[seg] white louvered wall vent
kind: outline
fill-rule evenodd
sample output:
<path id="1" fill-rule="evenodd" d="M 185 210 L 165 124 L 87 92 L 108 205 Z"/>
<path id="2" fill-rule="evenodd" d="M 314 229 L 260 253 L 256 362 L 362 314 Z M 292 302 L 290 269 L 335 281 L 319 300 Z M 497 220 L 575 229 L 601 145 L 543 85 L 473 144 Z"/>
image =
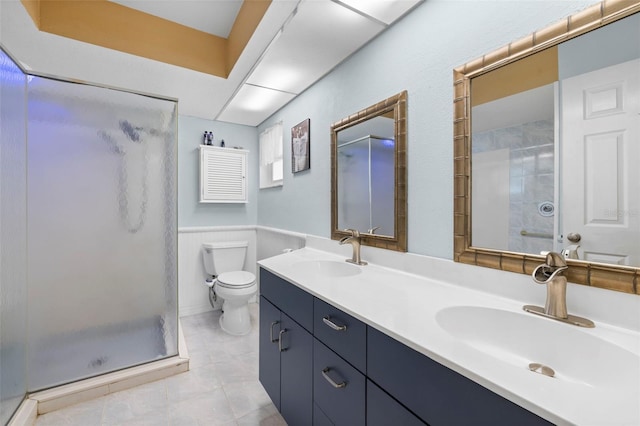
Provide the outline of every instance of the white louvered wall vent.
<path id="1" fill-rule="evenodd" d="M 248 150 L 243 150 L 200 145 L 200 173 L 201 177 L 200 186 L 200 203 L 247 203 L 247 166 Z"/>

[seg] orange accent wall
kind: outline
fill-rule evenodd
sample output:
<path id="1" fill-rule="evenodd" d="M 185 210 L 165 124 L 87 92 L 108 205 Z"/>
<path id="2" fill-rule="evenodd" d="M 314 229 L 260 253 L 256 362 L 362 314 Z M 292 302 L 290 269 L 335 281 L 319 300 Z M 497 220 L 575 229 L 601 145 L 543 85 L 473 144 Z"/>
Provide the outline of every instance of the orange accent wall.
<path id="1" fill-rule="evenodd" d="M 227 72 L 230 73 L 241 54 L 270 5 L 273 0 L 245 0 L 240 9 L 230 32 L 228 40 L 228 67 Z"/>
<path id="2" fill-rule="evenodd" d="M 248 42 L 272 0 L 246 0 L 242 6 L 228 40 L 106 0 L 20 0 L 39 30 L 84 42 L 221 77 L 226 78 Z M 243 8 L 247 10 L 241 15 Z"/>
<path id="3" fill-rule="evenodd" d="M 28 13 L 38 28 L 39 28 L 40 24 L 40 0 L 22 0 L 22 3 Z"/>
<path id="4" fill-rule="evenodd" d="M 475 106 L 511 95 L 553 83 L 558 80 L 558 58 L 557 47 L 553 46 L 542 51 L 476 77 L 471 80 L 471 104 Z"/>

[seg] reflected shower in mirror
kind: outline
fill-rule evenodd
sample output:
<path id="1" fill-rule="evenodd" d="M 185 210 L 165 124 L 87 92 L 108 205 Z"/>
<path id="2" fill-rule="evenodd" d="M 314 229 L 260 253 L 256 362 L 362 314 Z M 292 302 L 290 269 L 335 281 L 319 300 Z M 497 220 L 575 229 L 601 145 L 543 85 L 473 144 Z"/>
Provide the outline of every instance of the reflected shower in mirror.
<path id="1" fill-rule="evenodd" d="M 640 14 L 636 14 L 473 79 L 471 83 L 472 123 L 472 246 L 541 255 L 550 250 L 564 253 L 568 258 L 640 267 L 640 203 L 638 174 L 633 164 L 640 163 L 638 106 L 640 102 Z M 602 46 L 604 50 L 583 56 L 590 46 Z M 580 235 L 579 241 L 570 241 L 568 234 Z"/>
<path id="2" fill-rule="evenodd" d="M 353 229 L 360 232 L 364 244 L 393 249 L 406 252 L 406 160 L 405 156 L 406 136 L 406 91 L 402 93 L 350 116 L 332 126 L 332 238 L 338 239 L 346 235 L 345 229 Z"/>
<path id="3" fill-rule="evenodd" d="M 377 117 L 338 133 L 338 180 L 340 184 L 338 199 L 338 229 L 355 229 L 363 233 L 372 233 L 393 236 L 395 232 L 393 210 L 388 207 L 394 204 L 395 159 L 394 119 L 387 117 Z"/>
<path id="4" fill-rule="evenodd" d="M 455 225 L 455 260 L 526 273 L 534 259 L 550 251 L 562 253 L 570 262 L 570 280 L 635 293 L 640 268 L 640 161 L 640 1 L 597 5 L 455 70 L 455 174 L 456 178 Z"/>

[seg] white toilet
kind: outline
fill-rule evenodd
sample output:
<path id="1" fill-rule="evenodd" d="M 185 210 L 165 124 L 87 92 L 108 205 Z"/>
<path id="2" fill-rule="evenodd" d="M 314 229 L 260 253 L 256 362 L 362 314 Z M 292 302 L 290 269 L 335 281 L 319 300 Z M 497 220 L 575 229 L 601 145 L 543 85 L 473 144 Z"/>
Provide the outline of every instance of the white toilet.
<path id="1" fill-rule="evenodd" d="M 203 259 L 206 272 L 215 278 L 212 288 L 216 296 L 223 299 L 223 313 L 220 319 L 221 328 L 227 333 L 233 335 L 244 335 L 250 332 L 251 328 L 250 317 L 248 306 L 248 302 L 257 291 L 256 278 L 254 274 L 242 270 L 244 264 L 248 242 L 244 241 L 233 241 L 229 242 L 203 243 Z"/>

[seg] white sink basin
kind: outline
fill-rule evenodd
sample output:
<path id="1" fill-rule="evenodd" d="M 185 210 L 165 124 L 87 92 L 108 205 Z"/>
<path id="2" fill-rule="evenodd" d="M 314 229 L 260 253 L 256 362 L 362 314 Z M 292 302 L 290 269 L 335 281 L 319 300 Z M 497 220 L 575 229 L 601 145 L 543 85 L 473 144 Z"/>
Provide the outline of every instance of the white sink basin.
<path id="1" fill-rule="evenodd" d="M 308 261 L 303 261 L 293 264 L 294 270 L 298 273 L 308 274 L 309 277 L 319 276 L 324 277 L 344 277 L 353 276 L 361 273 L 360 267 L 343 261 L 344 262 L 325 260 L 312 260 Z"/>
<path id="2" fill-rule="evenodd" d="M 631 390 L 637 387 L 640 374 L 640 356 L 610 342 L 590 334 L 587 330 L 529 314 L 490 308 L 469 306 L 457 306 L 440 310 L 435 317 L 441 328 L 468 346 L 519 368 L 528 369 L 530 363 L 538 363 L 555 370 L 555 377 L 544 377 L 550 380 L 563 380 L 587 386 L 617 388 L 631 386 Z"/>

